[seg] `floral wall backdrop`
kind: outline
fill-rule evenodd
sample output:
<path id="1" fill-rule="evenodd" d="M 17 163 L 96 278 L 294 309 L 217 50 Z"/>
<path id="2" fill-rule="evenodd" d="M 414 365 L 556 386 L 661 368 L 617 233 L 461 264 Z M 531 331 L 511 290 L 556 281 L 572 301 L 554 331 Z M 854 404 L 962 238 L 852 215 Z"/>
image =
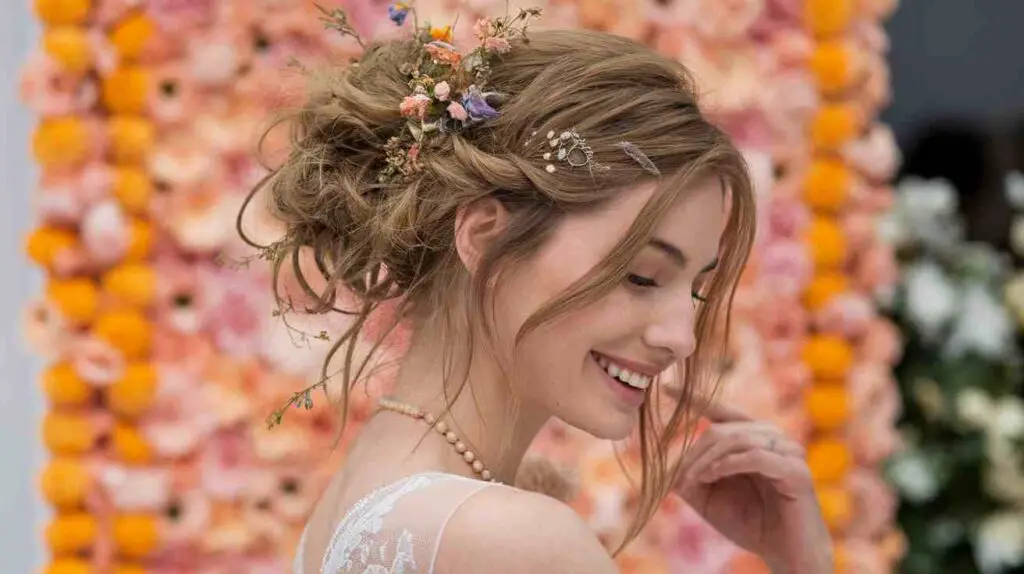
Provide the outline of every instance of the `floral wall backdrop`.
<path id="1" fill-rule="evenodd" d="M 236 237 L 233 221 L 245 193 L 263 174 L 253 155 L 255 139 L 270 110 L 295 100 L 303 84 L 294 62 L 349 61 L 359 47 L 323 27 L 314 4 L 304 0 L 34 0 L 44 39 L 21 77 L 22 98 L 40 120 L 30 145 L 43 174 L 33 194 L 37 227 L 25 241 L 26 254 L 47 273 L 46 290 L 25 313 L 26 337 L 50 363 L 40 383 L 51 405 L 41 432 L 51 458 L 39 478 L 39 491 L 56 512 L 43 534 L 51 556 L 48 572 L 285 572 L 301 526 L 332 465 L 338 418 L 327 403 L 292 411 L 283 424 L 269 431 L 264 419 L 317 376 L 329 334 L 344 328 L 345 318 L 275 315 L 266 271 Z M 891 133 L 875 119 L 889 98 L 883 22 L 894 2 L 880 0 L 535 0 L 545 13 L 540 26 L 595 28 L 639 39 L 691 65 L 705 92 L 704 103 L 746 150 L 762 204 L 758 246 L 740 290 L 732 352 L 723 391 L 728 399 L 805 440 L 823 508 L 835 535 L 842 572 L 889 572 L 902 554 L 902 536 L 893 526 L 894 497 L 881 480 L 880 465 L 899 445 L 893 426 L 900 402 L 890 371 L 900 349 L 895 328 L 875 313 L 873 298 L 890 291 L 896 275 L 893 253 L 874 233 L 874 221 L 891 203 L 888 182 L 898 160 Z M 762 564 L 720 539 L 687 508 L 671 498 L 642 537 L 618 559 L 624 572 L 765 572 Z M 625 525 L 632 505 L 630 485 L 613 456 L 612 446 L 552 425 L 536 450 L 578 473 L 580 488 L 574 504 L 603 538 L 613 539 Z M 504 0 L 420 0 L 420 16 L 444 26 L 458 19 L 454 41 L 464 47 L 472 42 L 470 22 L 506 10 Z M 399 34 L 383 0 L 323 0 L 324 7 L 342 6 L 364 37 Z M 372 396 L 357 395 L 342 443 L 373 410 Z M 274 234 L 272 223 L 253 221 L 257 233 Z"/>

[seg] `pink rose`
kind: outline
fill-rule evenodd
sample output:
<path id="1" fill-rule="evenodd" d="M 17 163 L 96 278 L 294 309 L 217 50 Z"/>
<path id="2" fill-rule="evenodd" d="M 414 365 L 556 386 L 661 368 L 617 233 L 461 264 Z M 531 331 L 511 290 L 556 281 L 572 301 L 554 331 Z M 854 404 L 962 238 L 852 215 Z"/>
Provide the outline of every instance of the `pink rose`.
<path id="1" fill-rule="evenodd" d="M 875 123 L 864 137 L 847 143 L 841 150 L 842 157 L 861 174 L 870 180 L 876 182 L 886 182 L 892 180 L 901 160 L 901 155 L 896 143 L 892 130 L 885 124 Z"/>
<path id="2" fill-rule="evenodd" d="M 811 214 L 805 203 L 798 200 L 775 200 L 770 203 L 768 217 L 769 233 L 772 238 L 779 239 L 795 239 L 799 238 L 810 221 Z"/>
<path id="3" fill-rule="evenodd" d="M 208 267 L 200 270 L 200 284 L 205 286 L 208 295 L 201 310 L 202 318 L 201 322 L 220 348 L 229 355 L 247 357 L 255 355 L 260 347 L 264 315 L 271 315 L 272 307 L 269 292 L 258 274 L 247 270 L 217 269 Z"/>
<path id="4" fill-rule="evenodd" d="M 888 319 L 878 317 L 871 321 L 860 341 L 859 354 L 863 361 L 885 365 L 894 365 L 900 360 L 902 353 L 902 339 L 899 329 Z"/>
<path id="5" fill-rule="evenodd" d="M 780 296 L 798 296 L 808 284 L 813 273 L 813 267 L 807 249 L 800 241 L 778 239 L 767 242 L 763 247 L 759 262 L 760 275 L 758 280 L 765 288 Z"/>
<path id="6" fill-rule="evenodd" d="M 58 63 L 47 55 L 39 53 L 32 56 L 23 68 L 19 86 L 19 99 L 35 114 L 41 116 L 58 116 L 85 113 L 97 103 L 99 94 L 96 84 L 89 76 L 70 74 L 63 70 Z"/>
<path id="7" fill-rule="evenodd" d="M 98 471 L 98 479 L 116 509 L 123 511 L 135 511 L 154 512 L 164 510 L 171 499 L 173 486 L 171 474 L 166 468 L 124 467 L 119 465 L 109 464 Z"/>
<path id="8" fill-rule="evenodd" d="M 424 119 L 428 110 L 431 101 L 430 97 L 424 94 L 413 94 L 404 98 L 400 105 L 400 112 L 403 117 L 414 117 L 420 119 Z"/>
<path id="9" fill-rule="evenodd" d="M 434 94 L 435 98 L 439 101 L 447 101 L 450 95 L 451 89 L 449 84 L 445 81 L 441 81 L 434 86 Z"/>
<path id="10" fill-rule="evenodd" d="M 118 202 L 114 200 L 108 200 L 98 204 L 89 210 L 83 219 L 81 229 L 82 243 L 89 252 L 96 263 L 106 266 L 113 265 L 122 259 L 128 251 L 130 239 L 130 232 L 128 218 L 123 212 Z"/>
<path id="11" fill-rule="evenodd" d="M 109 343 L 93 337 L 81 337 L 72 342 L 68 349 L 70 360 L 76 372 L 82 379 L 91 384 L 101 386 L 112 384 L 123 376 L 126 362 L 121 353 Z"/>
<path id="12" fill-rule="evenodd" d="M 761 311 L 756 319 L 758 330 L 763 338 L 766 356 L 769 362 L 777 362 L 789 360 L 796 360 L 807 332 L 808 322 L 806 311 L 797 300 L 780 296 L 777 296 L 776 300 L 769 302 Z"/>
<path id="13" fill-rule="evenodd" d="M 511 49 L 511 45 L 507 39 L 503 37 L 491 37 L 484 40 L 483 45 L 485 49 L 501 54 L 508 53 Z"/>
<path id="14" fill-rule="evenodd" d="M 849 250 L 855 253 L 862 251 L 871 246 L 877 239 L 877 222 L 874 214 L 865 210 L 853 209 L 846 213 L 842 218 L 841 222 Z"/>
<path id="15" fill-rule="evenodd" d="M 206 26 L 213 23 L 217 16 L 217 0 L 150 0 L 146 5 L 148 13 L 158 26 L 169 31 L 174 31 L 178 33 L 183 33 L 187 30 Z"/>
<path id="16" fill-rule="evenodd" d="M 466 109 L 459 102 L 453 102 L 448 105 L 447 110 L 450 116 L 454 119 L 460 121 L 464 121 L 468 119 L 468 113 Z"/>
<path id="17" fill-rule="evenodd" d="M 820 106 L 820 98 L 813 79 L 805 71 L 799 70 L 781 72 L 766 80 L 759 97 L 759 109 L 763 111 L 774 132 L 788 142 L 804 136 L 806 126 Z"/>
<path id="18" fill-rule="evenodd" d="M 196 486 L 185 487 L 179 484 L 176 489 L 175 499 L 172 503 L 176 511 L 173 520 L 166 511 L 162 513 L 163 519 L 161 532 L 167 545 L 172 548 L 180 551 L 181 547 L 194 543 L 207 531 L 212 519 L 212 506 L 209 495 Z"/>
<path id="19" fill-rule="evenodd" d="M 897 282 L 899 271 L 892 248 L 887 245 L 876 243 L 857 256 L 854 267 L 854 276 L 857 282 L 865 290 L 872 293 L 885 293 L 892 289 Z"/>
<path id="20" fill-rule="evenodd" d="M 856 338 L 863 334 L 867 329 L 875 315 L 875 306 L 868 298 L 858 293 L 846 293 L 833 298 L 815 317 L 815 325 L 820 332 L 842 336 L 846 338 Z"/>
<path id="21" fill-rule="evenodd" d="M 23 308 L 22 321 L 22 337 L 28 344 L 32 353 L 47 359 L 54 359 L 64 354 L 67 346 L 72 342 L 71 334 L 61 314 L 49 299 L 42 298 L 32 302 Z"/>
<path id="22" fill-rule="evenodd" d="M 883 57 L 873 55 L 866 60 L 867 79 L 861 90 L 861 100 L 867 109 L 876 111 L 888 106 L 892 98 L 890 71 L 888 64 Z"/>
<path id="23" fill-rule="evenodd" d="M 769 367 L 769 378 L 775 387 L 780 397 L 780 401 L 785 402 L 800 396 L 802 392 L 811 382 L 811 373 L 809 367 L 801 361 L 785 361 L 773 364 Z"/>
<path id="24" fill-rule="evenodd" d="M 695 29 L 707 38 L 717 41 L 728 41 L 742 38 L 759 18 L 765 7 L 765 0 L 696 0 L 693 4 L 691 18 Z"/>
<path id="25" fill-rule="evenodd" d="M 482 41 L 495 35 L 495 28 L 490 19 L 483 18 L 478 19 L 473 28 L 473 31 L 480 40 Z"/>
<path id="26" fill-rule="evenodd" d="M 883 533 L 891 524 L 894 517 L 897 504 L 897 500 L 895 494 L 878 473 L 872 470 L 857 468 L 848 476 L 847 486 L 852 495 L 856 511 L 844 534 L 856 538 L 873 538 Z"/>
<path id="27" fill-rule="evenodd" d="M 74 182 L 72 178 L 57 176 L 48 176 L 44 174 L 37 191 L 31 198 L 36 215 L 43 221 L 51 224 L 62 225 L 78 224 L 88 208 L 88 204 L 75 188 Z"/>
<path id="28" fill-rule="evenodd" d="M 204 442 L 199 465 L 201 480 L 205 491 L 215 498 L 233 500 L 240 496 L 254 477 L 255 469 L 252 465 L 255 461 L 247 432 L 228 430 L 217 433 Z"/>

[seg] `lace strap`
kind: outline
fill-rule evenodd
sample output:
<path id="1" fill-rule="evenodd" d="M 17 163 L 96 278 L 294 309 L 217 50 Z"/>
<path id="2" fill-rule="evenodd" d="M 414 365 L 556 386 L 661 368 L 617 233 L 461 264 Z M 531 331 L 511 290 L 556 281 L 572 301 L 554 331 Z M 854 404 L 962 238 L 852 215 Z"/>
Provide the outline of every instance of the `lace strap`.
<path id="1" fill-rule="evenodd" d="M 479 480 L 460 477 L 453 477 L 453 480 L 462 480 L 472 483 L 471 487 L 466 489 L 450 508 L 446 515 L 444 516 L 437 534 L 430 560 L 429 572 L 433 574 L 445 531 L 450 521 L 462 506 L 478 493 L 496 485 L 496 483 L 484 482 Z"/>

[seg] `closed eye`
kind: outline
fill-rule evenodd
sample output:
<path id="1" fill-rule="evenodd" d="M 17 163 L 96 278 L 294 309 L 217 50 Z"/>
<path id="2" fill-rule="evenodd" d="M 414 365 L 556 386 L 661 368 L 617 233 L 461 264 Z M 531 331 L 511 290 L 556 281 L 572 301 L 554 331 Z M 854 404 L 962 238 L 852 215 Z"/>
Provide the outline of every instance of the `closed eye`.
<path id="1" fill-rule="evenodd" d="M 658 283 L 654 279 L 634 274 L 629 274 L 626 278 L 629 283 L 637 287 L 648 288 L 657 287 Z"/>

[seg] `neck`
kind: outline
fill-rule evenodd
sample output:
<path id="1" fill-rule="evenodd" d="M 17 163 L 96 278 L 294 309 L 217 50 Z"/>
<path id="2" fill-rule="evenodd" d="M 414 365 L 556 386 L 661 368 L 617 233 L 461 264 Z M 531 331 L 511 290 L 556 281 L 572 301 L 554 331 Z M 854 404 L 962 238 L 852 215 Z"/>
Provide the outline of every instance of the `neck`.
<path id="1" fill-rule="evenodd" d="M 470 445 L 478 457 L 502 483 L 512 484 L 517 470 L 528 448 L 549 418 L 546 412 L 528 404 L 520 404 L 514 408 L 515 396 L 498 363 L 483 345 L 474 346 L 471 360 L 464 356 L 450 356 L 447 361 L 435 334 L 419 330 L 405 356 L 394 393 L 396 399 L 428 411 L 447 422 L 464 442 Z M 428 450 L 437 454 L 437 467 L 465 473 L 465 463 L 458 460 L 450 446 L 438 436 L 430 436 L 425 440 L 438 442 Z"/>

